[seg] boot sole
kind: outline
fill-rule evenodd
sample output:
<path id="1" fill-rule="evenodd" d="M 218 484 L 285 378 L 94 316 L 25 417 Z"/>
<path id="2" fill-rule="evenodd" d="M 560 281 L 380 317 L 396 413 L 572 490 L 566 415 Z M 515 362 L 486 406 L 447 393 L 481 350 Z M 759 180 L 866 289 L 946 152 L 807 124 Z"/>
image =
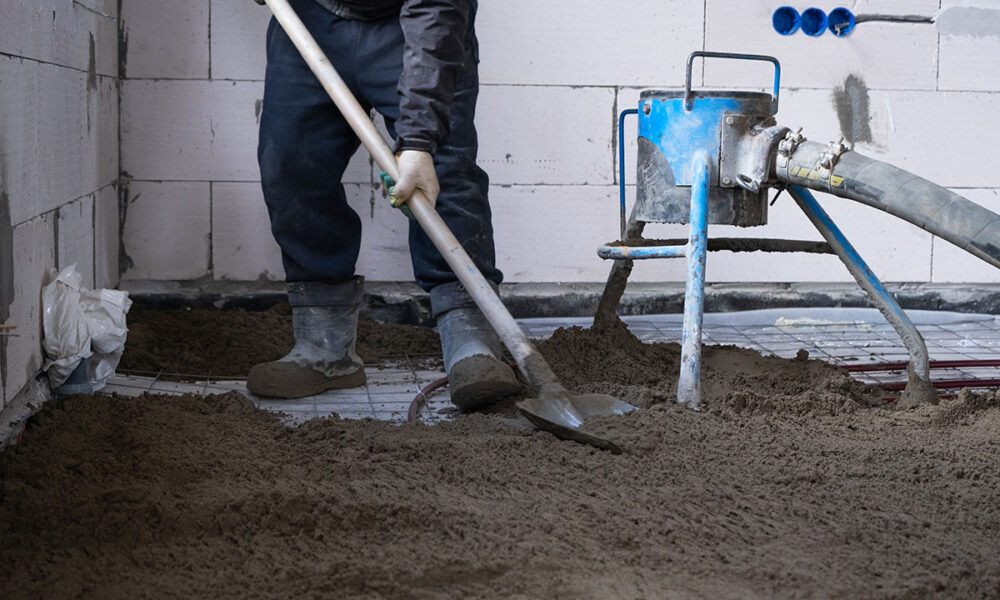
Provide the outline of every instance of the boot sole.
<path id="1" fill-rule="evenodd" d="M 247 390 L 256 395 L 266 397 L 284 399 L 294 399 L 317 395 L 332 389 L 344 389 L 362 386 L 366 383 L 366 376 L 363 369 L 345 375 L 329 378 L 315 371 L 300 368 L 295 370 L 285 369 L 263 368 L 267 365 L 258 365 L 251 369 L 247 379 Z"/>
<path id="2" fill-rule="evenodd" d="M 478 355 L 462 359 L 452 367 L 448 377 L 452 403 L 464 411 L 470 411 L 488 406 L 511 396 L 522 394 L 524 391 L 510 367 L 497 359 L 486 355 Z"/>

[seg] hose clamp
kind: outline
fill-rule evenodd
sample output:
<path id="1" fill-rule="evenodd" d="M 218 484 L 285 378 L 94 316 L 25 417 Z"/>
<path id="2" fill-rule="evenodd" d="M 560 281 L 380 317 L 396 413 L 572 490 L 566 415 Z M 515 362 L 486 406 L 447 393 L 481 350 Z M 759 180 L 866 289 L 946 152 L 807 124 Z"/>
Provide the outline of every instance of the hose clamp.
<path id="1" fill-rule="evenodd" d="M 790 160 L 796 149 L 806 138 L 801 134 L 802 126 L 794 131 L 788 131 L 778 145 L 778 149 L 776 157 L 775 168 L 776 173 L 786 175 Z"/>
<path id="2" fill-rule="evenodd" d="M 833 169 L 843 153 L 851 150 L 850 145 L 846 142 L 846 138 L 842 137 L 838 142 L 832 142 L 820 157 L 817 163 L 816 168 L 820 178 L 824 180 L 829 180 Z"/>

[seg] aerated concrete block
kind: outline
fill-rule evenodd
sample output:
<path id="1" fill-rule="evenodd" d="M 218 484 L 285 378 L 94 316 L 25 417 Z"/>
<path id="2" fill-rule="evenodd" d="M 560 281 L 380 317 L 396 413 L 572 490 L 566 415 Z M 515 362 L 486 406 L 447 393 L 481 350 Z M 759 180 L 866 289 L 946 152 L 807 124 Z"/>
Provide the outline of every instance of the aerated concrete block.
<path id="1" fill-rule="evenodd" d="M 214 280 L 284 280 L 285 275 L 281 260 L 280 250 L 273 238 L 267 210 L 259 183 L 214 182 L 212 186 L 212 266 Z"/>
<path id="2" fill-rule="evenodd" d="M 81 275 L 83 285 L 89 288 L 94 288 L 94 252 L 95 232 L 93 216 L 94 212 L 94 196 L 87 196 L 76 201 L 65 204 L 56 211 L 56 229 L 57 235 L 56 258 L 56 267 L 60 270 L 74 264 Z"/>
<path id="3" fill-rule="evenodd" d="M 95 288 L 113 288 L 117 286 L 119 277 L 120 228 L 119 217 L 119 202 L 118 185 L 104 187 L 94 194 L 94 252 Z"/>
<path id="4" fill-rule="evenodd" d="M 830 217 L 881 281 L 926 282 L 930 276 L 931 234 L 888 214 L 852 201 L 817 192 L 815 196 Z M 836 256 L 800 253 L 721 253 L 712 253 L 708 272 L 710 281 L 782 282 L 798 281 L 809 282 L 827 281 L 846 282 L 854 281 L 842 262 Z M 786 191 L 770 209 L 767 225 L 759 228 L 742 228 L 723 226 L 710 226 L 710 237 L 759 237 L 776 239 L 823 240 L 818 232 Z"/>
<path id="5" fill-rule="evenodd" d="M 266 66 L 266 31 L 271 15 L 271 11 L 254 3 L 241 0 L 211 0 L 211 71 L 213 79 L 254 80 L 263 80 Z"/>
<path id="6" fill-rule="evenodd" d="M 122 265 L 124 279 L 192 280 L 209 274 L 210 256 L 210 184 L 206 182 L 167 182 L 131 181 L 128 186 L 123 233 L 123 252 L 128 261 Z"/>
<path id="7" fill-rule="evenodd" d="M 129 80 L 122 83 L 122 142 L 123 170 L 136 179 L 196 181 L 259 181 L 260 175 L 257 159 L 257 135 L 263 92 L 263 82 L 211 81 L 143 81 Z M 352 182 L 368 182 L 371 178 L 371 170 L 367 162 L 367 155 L 361 155 L 349 164 L 344 180 Z"/>
<path id="8" fill-rule="evenodd" d="M 939 185 L 953 187 L 1000 187 L 1000 172 L 989 166 L 991 158 L 1000 154 L 1000 136 L 984 133 L 1000 131 L 1000 95 L 982 92 L 920 92 L 889 91 L 872 93 L 872 125 L 874 137 L 878 140 L 884 131 L 884 147 L 860 146 L 859 150 L 917 174 Z"/>
<path id="9" fill-rule="evenodd" d="M 492 184 L 573 185 L 605 185 L 613 182 L 612 134 L 614 130 L 614 90 L 607 88 L 579 88 L 536 86 L 485 86 L 481 89 L 477 121 L 480 142 L 479 163 L 489 174 Z"/>
<path id="10" fill-rule="evenodd" d="M 87 92 L 87 74 L 69 68 L 0 56 L 0 141 L 0 158 L 5 170 L 4 189 L 11 199 L 11 220 L 15 225 L 57 208 L 64 203 L 91 193 L 100 187 L 99 179 L 110 179 L 109 166 L 114 164 L 116 149 L 115 138 L 104 132 L 109 125 L 107 112 L 97 108 L 95 104 L 107 99 L 114 87 L 110 80 L 100 81 L 92 94 Z M 88 119 L 88 111 L 93 107 L 93 116 Z"/>
<path id="11" fill-rule="evenodd" d="M 529 0 L 508 0 L 504 2 L 480 2 L 477 26 L 480 42 L 481 76 L 484 83 L 559 85 L 575 86 L 658 85 L 679 79 L 683 72 L 683 62 L 674 59 L 702 46 L 704 3 L 692 0 L 673 2 L 657 0 L 636 0 L 625 6 L 569 0 L 551 0 L 544 2 Z"/>
<path id="12" fill-rule="evenodd" d="M 504 273 L 506 282 L 555 281 L 565 282 L 596 281 L 605 279 L 611 263 L 601 260 L 596 253 L 597 246 L 618 238 L 617 188 L 613 186 L 578 186 L 572 185 L 550 186 L 517 186 L 492 188 L 493 219 L 497 252 L 497 265 Z"/>
<path id="13" fill-rule="evenodd" d="M 214 180 L 251 181 L 260 179 L 256 158 L 256 101 L 262 96 L 260 83 L 192 81 L 157 81 L 129 80 L 122 83 L 122 169 L 136 179 L 161 180 Z"/>
<path id="14" fill-rule="evenodd" d="M 6 336 L 6 379 L 3 390 L 7 399 L 11 399 L 33 378 L 40 372 L 44 359 L 42 352 L 41 289 L 48 281 L 49 269 L 56 267 L 54 213 L 49 213 L 15 226 L 13 230 L 13 246 L 14 270 L 12 274 L 13 300 L 9 307 L 9 315 L 5 323 L 16 325 L 15 336 Z"/>
<path id="15" fill-rule="evenodd" d="M 87 0 L 79 2 L 69 2 L 62 0 L 33 0 L 29 2 L 6 1 L 0 4 L 0 23 L 4 29 L 0 40 L 0 53 L 105 76 L 116 76 L 118 68 L 117 60 L 118 36 L 117 21 L 97 14 L 101 12 L 112 17 L 117 16 L 117 0 Z"/>
<path id="16" fill-rule="evenodd" d="M 1000 91 L 1000 4 L 986 0 L 971 3 L 957 0 L 944 0 L 936 26 L 940 37 L 940 53 L 939 90 Z"/>
<path id="17" fill-rule="evenodd" d="M 88 194 L 95 192 L 117 182 L 120 174 L 119 163 L 119 122 L 120 118 L 118 80 L 108 77 L 98 77 L 93 86 L 88 85 L 85 107 L 86 111 L 85 123 L 86 127 L 80 150 L 86 156 L 81 180 Z"/>
<path id="18" fill-rule="evenodd" d="M 127 47 L 125 60 L 127 77 L 131 79 L 145 78 L 168 79 L 207 79 L 209 75 L 209 3 L 204 0 L 129 0 L 123 3 L 123 46 Z"/>

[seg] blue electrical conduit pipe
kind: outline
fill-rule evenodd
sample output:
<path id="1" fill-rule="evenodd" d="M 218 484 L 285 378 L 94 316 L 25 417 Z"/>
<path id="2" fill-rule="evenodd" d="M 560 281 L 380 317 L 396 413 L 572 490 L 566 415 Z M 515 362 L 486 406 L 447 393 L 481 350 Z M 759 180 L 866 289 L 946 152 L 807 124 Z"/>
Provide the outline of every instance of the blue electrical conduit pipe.
<path id="1" fill-rule="evenodd" d="M 927 402 L 936 404 L 939 398 L 930 379 L 929 360 L 926 344 L 916 328 L 883 285 L 809 191 L 798 185 L 790 185 L 788 189 L 793 198 L 844 264 L 853 277 L 900 336 L 910 356 L 909 371 L 909 380 L 900 402 L 900 406 L 912 406 Z"/>
<path id="2" fill-rule="evenodd" d="M 854 15 L 850 10 L 840 7 L 831 11 L 828 16 L 828 28 L 833 35 L 840 37 L 848 36 L 854 29 L 857 24 L 868 22 L 886 22 L 920 24 L 931 24 L 935 21 L 934 17 L 930 17 L 919 15 L 898 15 L 866 14 Z"/>

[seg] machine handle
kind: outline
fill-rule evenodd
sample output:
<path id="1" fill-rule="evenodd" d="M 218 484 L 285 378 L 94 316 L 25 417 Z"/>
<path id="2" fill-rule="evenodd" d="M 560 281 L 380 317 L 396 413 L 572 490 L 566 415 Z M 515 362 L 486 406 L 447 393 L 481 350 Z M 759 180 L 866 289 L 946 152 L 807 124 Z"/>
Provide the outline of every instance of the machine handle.
<path id="1" fill-rule="evenodd" d="M 778 110 L 780 75 L 780 63 L 775 57 L 764 55 L 699 51 L 695 51 L 690 54 L 687 61 L 685 83 L 684 109 L 688 111 L 692 110 L 694 102 L 694 96 L 691 87 L 692 69 L 693 61 L 696 57 L 717 58 L 724 58 L 742 60 L 753 60 L 771 62 L 775 67 L 771 112 L 773 116 Z"/>
<path id="2" fill-rule="evenodd" d="M 626 109 L 620 113 L 618 121 L 618 143 L 619 165 L 619 181 L 620 203 L 620 223 L 621 235 L 620 239 L 625 239 L 626 235 L 626 201 L 625 178 L 625 165 L 624 148 L 625 144 L 624 133 L 624 124 L 626 116 L 632 114 L 638 115 L 638 109 Z"/>

